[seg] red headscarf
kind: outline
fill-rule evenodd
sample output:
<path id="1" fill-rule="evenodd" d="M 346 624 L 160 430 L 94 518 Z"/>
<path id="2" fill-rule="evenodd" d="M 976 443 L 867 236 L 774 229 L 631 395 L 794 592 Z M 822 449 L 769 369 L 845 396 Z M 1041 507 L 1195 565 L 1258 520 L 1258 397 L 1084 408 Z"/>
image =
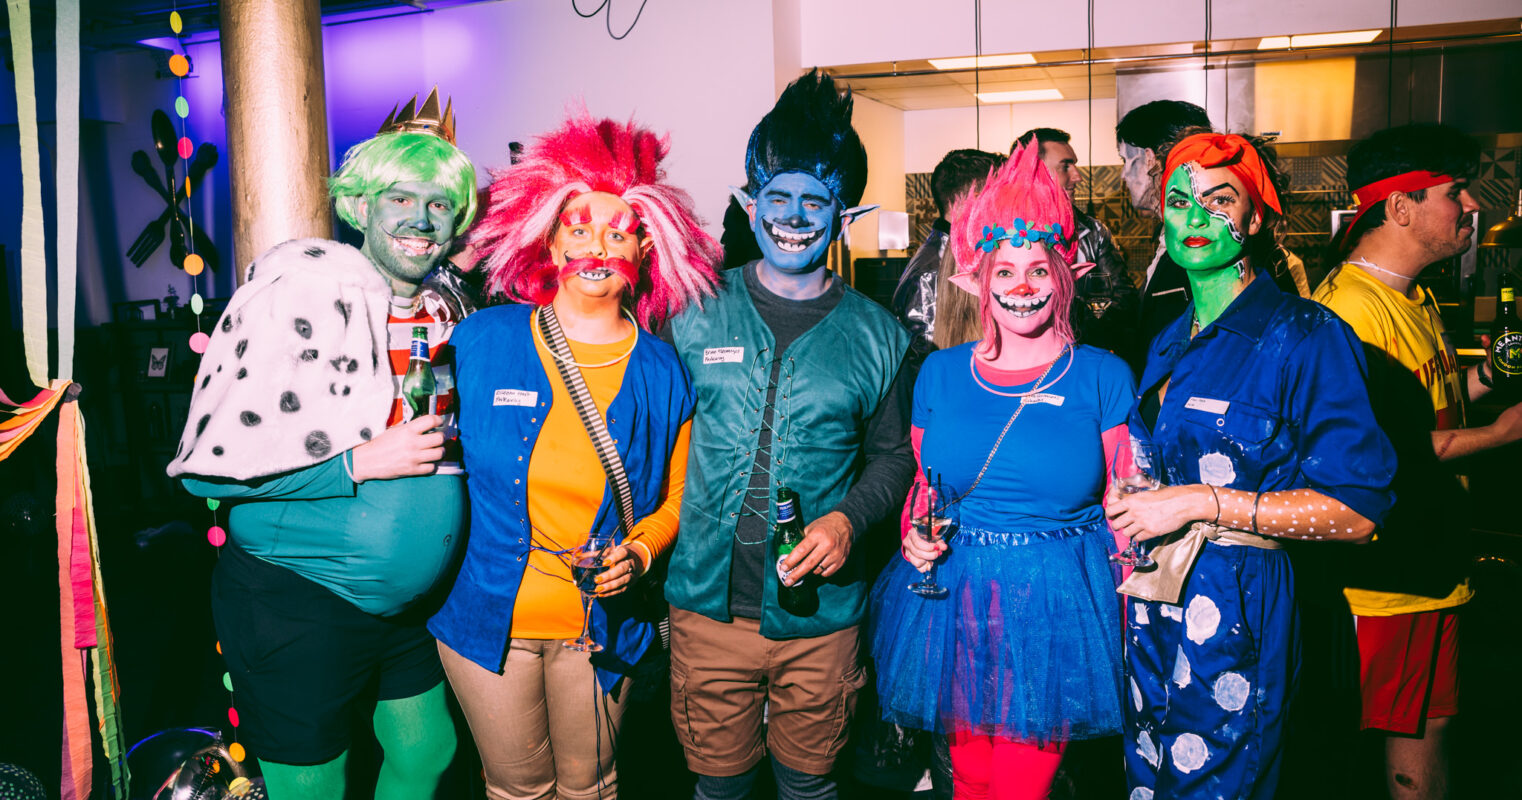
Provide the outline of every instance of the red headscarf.
<path id="1" fill-rule="evenodd" d="M 1267 168 L 1257 151 L 1247 139 L 1235 134 L 1201 133 L 1186 137 L 1169 151 L 1162 179 L 1165 186 L 1175 168 L 1184 163 L 1194 162 L 1205 168 L 1226 167 L 1243 183 L 1255 209 L 1261 214 L 1265 206 L 1282 215 L 1281 205 Z"/>

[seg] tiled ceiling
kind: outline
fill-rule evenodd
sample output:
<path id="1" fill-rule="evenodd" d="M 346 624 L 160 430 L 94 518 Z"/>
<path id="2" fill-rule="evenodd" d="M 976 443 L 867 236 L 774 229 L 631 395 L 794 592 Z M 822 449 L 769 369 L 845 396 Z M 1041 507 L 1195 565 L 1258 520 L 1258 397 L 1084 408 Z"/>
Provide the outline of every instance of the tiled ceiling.
<path id="1" fill-rule="evenodd" d="M 1123 48 L 1095 48 L 1091 74 L 1082 49 L 1033 53 L 1038 63 L 1028 66 L 940 71 L 934 68 L 926 59 L 832 66 L 827 69 L 856 93 L 905 111 L 969 106 L 974 103 L 974 92 L 994 92 L 1057 89 L 1067 101 L 1116 97 L 1116 73 L 1199 62 L 1205 51 L 1204 42 L 1182 42 Z M 1373 42 L 1363 46 L 1301 50 L 1257 50 L 1260 39 L 1211 41 L 1211 68 L 1243 66 L 1262 61 L 1385 53 L 1388 48 L 1388 35 L 1383 31 Z M 1397 52 L 1446 46 L 1504 36 L 1520 40 L 1517 19 L 1396 29 Z M 945 57 L 962 57 L 972 53 L 948 53 Z"/>

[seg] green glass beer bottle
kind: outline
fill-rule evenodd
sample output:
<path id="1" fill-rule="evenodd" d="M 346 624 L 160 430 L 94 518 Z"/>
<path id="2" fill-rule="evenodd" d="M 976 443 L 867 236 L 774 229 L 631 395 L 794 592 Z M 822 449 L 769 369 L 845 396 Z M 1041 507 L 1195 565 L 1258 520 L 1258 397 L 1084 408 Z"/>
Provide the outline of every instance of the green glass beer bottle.
<path id="1" fill-rule="evenodd" d="M 782 565 L 783 560 L 804 540 L 804 528 L 799 511 L 798 494 L 785 486 L 777 489 L 777 508 L 773 539 L 776 549 L 776 562 L 779 579 L 778 588 L 778 597 L 781 607 L 791 615 L 803 617 L 812 616 L 819 609 L 819 599 L 817 585 L 810 576 L 805 576 L 795 585 L 789 586 L 784 583 L 789 575 Z"/>
<path id="2" fill-rule="evenodd" d="M 1499 390 L 1515 390 L 1522 382 L 1522 321 L 1518 317 L 1515 301 L 1515 292 L 1510 274 L 1503 271 L 1498 277 L 1498 303 L 1495 317 L 1490 330 L 1491 343 L 1489 352 L 1491 380 L 1494 387 Z"/>
<path id="3" fill-rule="evenodd" d="M 413 327 L 409 363 L 402 381 L 402 396 L 410 412 L 407 416 L 408 420 L 427 414 L 434 413 L 436 386 L 429 351 L 427 327 L 419 325 Z"/>

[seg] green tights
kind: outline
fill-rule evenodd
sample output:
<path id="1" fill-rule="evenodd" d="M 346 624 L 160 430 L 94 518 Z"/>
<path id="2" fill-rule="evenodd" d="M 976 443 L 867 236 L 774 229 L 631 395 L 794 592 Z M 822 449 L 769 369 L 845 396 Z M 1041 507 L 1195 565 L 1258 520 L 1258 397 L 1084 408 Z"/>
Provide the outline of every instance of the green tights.
<path id="1" fill-rule="evenodd" d="M 374 732 L 383 754 L 374 796 L 377 800 L 425 800 L 434 796 L 441 777 L 453 759 L 457 744 L 455 729 L 445 701 L 443 682 L 429 690 L 413 697 L 378 702 L 373 716 Z M 338 800 L 345 797 L 347 750 L 329 761 L 313 765 L 292 765 L 260 760 L 260 765 L 271 800 Z"/>

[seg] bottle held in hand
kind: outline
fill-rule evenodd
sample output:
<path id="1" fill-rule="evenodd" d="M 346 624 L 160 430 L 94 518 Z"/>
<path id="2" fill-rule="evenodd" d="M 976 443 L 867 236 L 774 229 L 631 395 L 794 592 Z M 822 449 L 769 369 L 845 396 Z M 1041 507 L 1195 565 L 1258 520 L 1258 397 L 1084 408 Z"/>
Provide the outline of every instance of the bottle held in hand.
<path id="1" fill-rule="evenodd" d="M 402 393 L 408 412 L 404 421 L 412 419 L 422 415 L 435 413 L 436 403 L 436 385 L 433 373 L 428 341 L 428 334 L 426 326 L 413 326 L 409 363 L 402 381 Z"/>
<path id="2" fill-rule="evenodd" d="M 779 578 L 778 589 L 779 603 L 784 610 L 795 616 L 806 617 L 818 611 L 819 601 L 817 586 L 812 579 L 806 576 L 796 584 L 791 586 L 785 584 L 790 576 L 783 566 L 783 562 L 804 539 L 804 528 L 799 511 L 798 494 L 785 487 L 780 487 L 777 492 L 777 512 L 773 538 L 776 550 L 776 565 Z"/>

